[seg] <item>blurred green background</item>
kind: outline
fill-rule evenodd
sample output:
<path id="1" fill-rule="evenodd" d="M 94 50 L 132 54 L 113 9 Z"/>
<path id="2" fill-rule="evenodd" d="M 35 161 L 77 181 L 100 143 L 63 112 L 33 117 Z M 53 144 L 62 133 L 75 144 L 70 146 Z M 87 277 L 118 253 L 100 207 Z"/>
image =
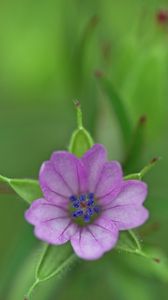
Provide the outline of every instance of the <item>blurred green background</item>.
<path id="1" fill-rule="evenodd" d="M 40 164 L 48 158 L 53 150 L 66 149 L 72 132 L 76 125 L 76 119 L 73 100 L 80 99 L 82 106 L 85 126 L 92 134 L 96 142 L 104 143 L 108 150 L 110 159 L 124 160 L 125 150 L 117 117 L 113 110 L 108 93 L 102 90 L 101 84 L 95 76 L 95 70 L 101 70 L 113 85 L 124 103 L 133 129 L 136 125 L 139 117 L 144 114 L 148 117 L 145 129 L 145 140 L 142 153 L 130 171 L 137 171 L 156 155 L 163 158 L 146 178 L 149 185 L 149 197 L 146 205 L 150 210 L 150 221 L 138 231 L 145 244 L 158 249 L 161 260 L 160 266 L 148 266 L 147 261 L 137 256 L 112 251 L 97 262 L 88 262 L 77 265 L 73 271 L 56 283 L 54 279 L 38 288 L 34 295 L 35 300 L 65 300 L 90 299 L 143 300 L 167 299 L 168 289 L 168 241 L 167 237 L 168 225 L 168 187 L 167 180 L 168 158 L 168 104 L 168 22 L 159 23 L 157 16 L 160 10 L 168 10 L 168 2 L 159 0 L 125 0 L 68 1 L 64 0 L 34 1 L 7 0 L 0 3 L 0 38 L 1 42 L 0 53 L 0 173 L 5 176 L 19 178 L 37 178 Z M 32 278 L 32 267 L 38 255 L 38 242 L 33 236 L 32 226 L 28 225 L 24 219 L 25 203 L 16 196 L 0 194 L 0 300 L 22 300 Z"/>

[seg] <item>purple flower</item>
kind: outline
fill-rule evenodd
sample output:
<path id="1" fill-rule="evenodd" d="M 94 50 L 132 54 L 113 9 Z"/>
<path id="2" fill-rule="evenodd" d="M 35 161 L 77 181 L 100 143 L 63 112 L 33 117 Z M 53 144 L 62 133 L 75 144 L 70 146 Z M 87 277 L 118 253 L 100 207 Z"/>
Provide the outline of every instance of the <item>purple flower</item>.
<path id="1" fill-rule="evenodd" d="M 58 245 L 63 244 L 70 240 L 72 246 L 77 255 L 83 259 L 92 260 L 100 258 L 106 252 L 114 247 L 118 239 L 119 231 L 134 228 L 143 224 L 148 218 L 148 210 L 142 206 L 147 194 L 147 185 L 143 182 L 136 180 L 130 180 L 124 181 L 121 167 L 119 163 L 115 161 L 107 161 L 107 154 L 105 149 L 102 145 L 96 144 L 88 151 L 84 155 L 81 159 L 66 151 L 54 152 L 49 161 L 44 162 L 40 170 L 39 181 L 44 197 L 33 202 L 30 208 L 26 211 L 25 216 L 26 220 L 35 226 L 35 233 L 36 237 L 50 244 Z"/>

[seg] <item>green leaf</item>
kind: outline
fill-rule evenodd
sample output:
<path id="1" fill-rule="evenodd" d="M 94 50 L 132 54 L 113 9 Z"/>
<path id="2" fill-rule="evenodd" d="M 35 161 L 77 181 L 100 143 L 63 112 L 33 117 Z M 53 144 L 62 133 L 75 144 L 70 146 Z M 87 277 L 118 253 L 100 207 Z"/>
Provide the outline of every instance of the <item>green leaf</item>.
<path id="1" fill-rule="evenodd" d="M 76 255 L 74 253 L 69 243 L 60 246 L 44 245 L 43 246 L 43 250 L 35 272 L 35 280 L 31 287 L 30 288 L 26 296 L 29 300 L 29 298 L 37 285 L 41 282 L 51 279 L 53 276 L 57 276 L 64 273 L 70 269 L 70 266 L 78 259 Z"/>
<path id="2" fill-rule="evenodd" d="M 141 252 L 141 246 L 138 238 L 135 233 L 131 230 L 127 230 L 129 231 L 122 232 L 120 233 L 120 237 L 116 247 L 116 249 L 131 253 L 140 254 Z"/>
<path id="3" fill-rule="evenodd" d="M 120 232 L 120 237 L 118 242 L 116 248 L 117 249 L 121 251 L 138 255 L 146 258 L 150 260 L 155 260 L 155 259 L 151 254 L 143 251 L 140 242 L 136 234 L 133 230 L 129 230 L 121 233 Z"/>
<path id="4" fill-rule="evenodd" d="M 100 83 L 100 84 L 107 95 L 110 101 L 110 103 L 115 113 L 118 120 L 119 125 L 122 133 L 125 144 L 127 147 L 130 143 L 130 141 L 132 133 L 132 128 L 128 114 L 125 106 L 120 95 L 119 95 L 110 81 L 104 76 L 100 73 L 97 72 L 97 77 Z"/>
<path id="5" fill-rule="evenodd" d="M 38 198 L 39 198 L 43 195 L 42 194 L 39 184 L 37 180 L 29 179 L 11 179 L 0 175 L 0 191 L 3 193 L 5 187 L 5 191 L 14 192 L 17 194 L 28 203 L 31 204 L 31 202 Z M 4 188 L 1 189 L 1 186 L 2 187 Z"/>
<path id="6" fill-rule="evenodd" d="M 93 144 L 90 136 L 88 132 L 83 128 L 77 130 L 73 133 L 72 138 L 70 144 L 69 150 L 78 157 L 82 157 L 83 154 L 89 149 L 90 149 Z"/>
<path id="7" fill-rule="evenodd" d="M 73 69 L 73 73 L 75 77 L 76 90 L 81 91 L 81 85 L 83 84 L 84 78 L 84 68 L 87 62 L 87 61 L 85 58 L 86 52 L 87 54 L 88 47 L 93 36 L 95 30 L 99 22 L 99 18 L 96 14 L 89 19 L 80 35 L 80 39 L 74 50 L 73 57 L 72 56 Z"/>
<path id="8" fill-rule="evenodd" d="M 58 274 L 68 268 L 71 263 L 77 258 L 72 248 L 68 242 L 67 244 L 59 246 L 57 246 L 45 245 L 43 253 L 36 271 L 36 278 L 37 278 L 41 281 L 47 280 L 48 279 Z"/>
<path id="9" fill-rule="evenodd" d="M 81 110 L 79 101 L 76 101 L 75 103 L 77 111 L 77 122 L 78 128 L 72 135 L 70 142 L 69 151 L 74 154 L 78 157 L 80 157 L 89 149 L 93 146 L 93 141 L 88 131 L 83 127 L 82 118 L 82 112 Z"/>
<path id="10" fill-rule="evenodd" d="M 136 164 L 140 157 L 144 146 L 145 134 L 145 130 L 143 130 L 147 127 L 145 127 L 146 121 L 146 116 L 141 116 L 136 127 L 134 132 L 132 135 L 131 142 L 128 148 L 125 159 L 124 164 L 124 168 L 125 172 L 129 172 L 130 170 L 134 170 L 134 169 L 136 166 Z"/>

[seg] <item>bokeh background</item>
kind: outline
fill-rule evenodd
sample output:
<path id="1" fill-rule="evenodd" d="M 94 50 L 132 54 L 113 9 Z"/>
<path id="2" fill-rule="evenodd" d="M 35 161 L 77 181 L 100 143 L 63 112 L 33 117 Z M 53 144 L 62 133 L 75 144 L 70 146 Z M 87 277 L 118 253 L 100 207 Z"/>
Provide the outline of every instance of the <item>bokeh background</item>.
<path id="1" fill-rule="evenodd" d="M 119 0 L 71 1 L 63 0 L 33 1 L 7 0 L 0 3 L 0 163 L 0 173 L 5 176 L 17 178 L 37 178 L 40 164 L 48 158 L 53 150 L 67 149 L 71 134 L 77 124 L 73 100 L 80 99 L 82 107 L 85 126 L 92 134 L 96 142 L 105 143 L 109 153 L 109 158 L 124 161 L 125 151 L 121 130 L 108 93 L 104 91 L 95 73 L 103 72 L 112 84 L 124 103 L 133 129 L 136 125 L 139 117 L 145 114 L 148 120 L 145 126 L 145 141 L 141 154 L 130 171 L 140 170 L 151 158 L 161 155 L 162 159 L 157 165 L 145 178 L 149 184 L 149 197 L 146 205 L 150 210 L 150 220 L 146 225 L 140 228 L 139 233 L 144 245 L 157 248 L 160 264 L 152 265 L 146 260 L 134 255 L 112 251 L 96 262 L 87 262 L 79 264 L 63 278 L 56 282 L 54 278 L 37 288 L 34 294 L 35 300 L 69 300 L 86 299 L 145 300 L 167 299 L 168 289 L 168 241 L 167 237 L 168 225 L 168 186 L 167 181 L 168 159 L 168 104 L 168 18 L 160 17 L 160 12 L 168 10 L 168 0 Z M 0 300 L 21 300 L 32 278 L 34 262 L 38 254 L 39 241 L 34 238 L 32 227 L 24 221 L 24 212 L 27 206 L 17 195 L 0 194 Z"/>

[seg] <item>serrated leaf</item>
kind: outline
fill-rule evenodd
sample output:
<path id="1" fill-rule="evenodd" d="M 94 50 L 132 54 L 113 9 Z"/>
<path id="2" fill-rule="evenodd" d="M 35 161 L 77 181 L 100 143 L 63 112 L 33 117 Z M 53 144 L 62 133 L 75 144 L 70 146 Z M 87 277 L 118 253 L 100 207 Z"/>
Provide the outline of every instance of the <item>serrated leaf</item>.
<path id="1" fill-rule="evenodd" d="M 4 187 L 7 189 L 12 192 L 12 191 L 19 195 L 20 197 L 28 203 L 31 204 L 31 202 L 38 198 L 39 198 L 43 195 L 42 194 L 39 184 L 37 180 L 29 179 L 11 179 L 0 175 L 0 183 L 3 184 L 3 189 Z M 3 190 L 2 191 L 3 193 Z"/>

